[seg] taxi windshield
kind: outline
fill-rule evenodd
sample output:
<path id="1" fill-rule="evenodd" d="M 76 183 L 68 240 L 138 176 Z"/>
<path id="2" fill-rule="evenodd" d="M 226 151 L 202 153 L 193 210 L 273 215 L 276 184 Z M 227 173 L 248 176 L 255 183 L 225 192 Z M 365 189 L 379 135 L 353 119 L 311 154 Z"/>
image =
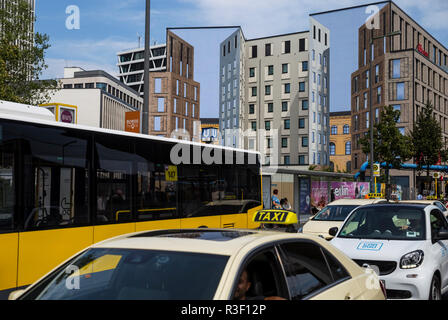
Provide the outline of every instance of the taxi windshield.
<path id="1" fill-rule="evenodd" d="M 320 211 L 317 214 L 313 219 L 313 220 L 318 221 L 344 221 L 345 219 L 351 211 L 358 207 L 357 205 L 330 205 L 325 207 Z"/>
<path id="2" fill-rule="evenodd" d="M 386 206 L 384 207 L 375 207 L 365 208 L 361 207 L 354 211 L 344 224 L 338 237 L 343 238 L 376 239 L 395 240 L 424 240 L 426 232 L 424 211 L 422 209 L 398 206 Z"/>
<path id="3" fill-rule="evenodd" d="M 20 299 L 27 299 L 45 300 L 209 300 L 213 298 L 224 269 L 229 257 L 223 255 L 201 254 L 186 252 L 122 249 L 90 249 L 80 256 L 54 272 L 44 279 Z"/>

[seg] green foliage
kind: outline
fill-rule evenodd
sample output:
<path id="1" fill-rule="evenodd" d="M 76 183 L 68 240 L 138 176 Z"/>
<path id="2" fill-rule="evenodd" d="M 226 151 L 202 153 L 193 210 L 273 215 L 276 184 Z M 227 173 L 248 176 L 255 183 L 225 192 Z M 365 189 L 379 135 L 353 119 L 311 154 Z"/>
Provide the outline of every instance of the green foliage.
<path id="1" fill-rule="evenodd" d="M 308 169 L 308 170 L 313 171 L 318 167 L 315 165 L 310 165 Z"/>
<path id="2" fill-rule="evenodd" d="M 447 157 L 447 152 L 443 144 L 442 129 L 438 121 L 434 117 L 433 107 L 431 103 L 427 102 L 422 111 L 418 114 L 414 129 L 411 135 L 413 149 L 413 153 L 417 166 L 417 170 L 422 173 L 423 169 L 422 166 L 428 166 L 437 164 L 441 160 L 446 161 Z M 429 176 L 429 168 L 427 168 L 427 176 Z"/>
<path id="3" fill-rule="evenodd" d="M 47 80 L 43 81 L 39 79 L 43 71 L 49 67 L 45 64 L 44 55 L 46 50 L 50 47 L 49 42 L 49 38 L 46 34 L 34 33 L 32 29 L 34 18 L 30 13 L 30 9 L 28 3 L 23 0 L 19 0 L 16 2 L 6 1 L 6 9 L 0 9 L 0 100 L 4 100 L 9 101 L 34 105 L 40 104 L 48 101 L 52 92 L 57 86 L 56 80 Z"/>
<path id="4" fill-rule="evenodd" d="M 374 149 L 374 160 L 377 162 L 385 162 L 392 165 L 394 168 L 398 168 L 400 164 L 405 162 L 412 158 L 413 152 L 411 144 L 411 138 L 401 134 L 396 125 L 400 117 L 400 111 L 394 110 L 392 106 L 385 106 L 381 114 L 380 121 L 374 125 L 373 135 L 374 137 L 373 141 Z M 370 155 L 370 134 L 360 139 L 363 152 Z"/>

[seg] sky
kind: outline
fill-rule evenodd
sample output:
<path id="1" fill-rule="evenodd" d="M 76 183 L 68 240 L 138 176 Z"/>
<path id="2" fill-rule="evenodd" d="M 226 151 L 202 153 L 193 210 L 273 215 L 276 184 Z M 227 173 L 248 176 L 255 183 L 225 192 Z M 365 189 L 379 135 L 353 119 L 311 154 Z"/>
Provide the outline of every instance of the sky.
<path id="1" fill-rule="evenodd" d="M 49 34 L 51 47 L 46 53 L 46 62 L 49 67 L 42 75 L 42 79 L 62 77 L 64 66 L 77 66 L 89 70 L 102 69 L 117 77 L 118 71 L 116 53 L 123 50 L 138 47 L 138 36 L 144 37 L 145 29 L 145 0 L 36 0 L 36 32 Z M 150 43 L 165 43 L 166 27 L 241 26 L 246 39 L 309 30 L 309 14 L 373 3 L 364 0 L 192 0 L 152 0 L 151 4 Z M 366 20 L 369 15 L 364 8 L 355 9 L 314 16 L 320 22 L 331 29 L 331 51 L 330 112 L 349 110 L 350 92 L 350 74 L 356 70 L 357 30 Z M 219 105 L 219 44 L 236 29 L 211 29 L 209 30 L 176 30 L 175 32 L 195 47 L 195 80 L 201 84 L 201 118 L 218 117 Z M 396 0 L 394 2 L 444 45 L 448 47 L 448 0 Z M 66 12 L 71 5 L 79 8 L 79 29 L 68 29 L 66 24 L 67 20 L 71 21 L 73 11 Z"/>

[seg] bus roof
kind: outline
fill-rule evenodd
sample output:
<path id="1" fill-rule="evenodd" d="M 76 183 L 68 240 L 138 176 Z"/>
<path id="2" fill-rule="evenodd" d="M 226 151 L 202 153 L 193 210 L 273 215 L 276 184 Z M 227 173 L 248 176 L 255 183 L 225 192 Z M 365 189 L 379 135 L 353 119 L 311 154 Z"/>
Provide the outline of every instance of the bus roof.
<path id="1" fill-rule="evenodd" d="M 55 121 L 54 115 L 48 109 L 37 107 L 0 100 L 0 118 L 5 119 L 53 126 L 58 127 L 75 129 L 116 135 L 155 140 L 163 142 L 179 143 L 188 144 L 194 146 L 208 147 L 244 153 L 260 155 L 260 153 L 255 151 L 247 150 L 216 145 L 208 145 L 197 142 L 176 139 L 143 134 L 95 127 L 76 124 L 72 124 Z"/>

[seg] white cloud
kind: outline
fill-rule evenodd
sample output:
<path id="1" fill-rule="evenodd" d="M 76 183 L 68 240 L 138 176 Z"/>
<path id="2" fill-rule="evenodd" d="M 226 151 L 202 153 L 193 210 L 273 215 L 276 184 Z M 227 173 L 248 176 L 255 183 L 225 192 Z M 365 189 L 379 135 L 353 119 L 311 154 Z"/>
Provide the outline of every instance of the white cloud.
<path id="1" fill-rule="evenodd" d="M 45 60 L 49 68 L 45 70 L 40 78 L 43 79 L 54 79 L 63 78 L 64 72 L 64 67 L 79 67 L 87 71 L 90 70 L 103 70 L 116 77 L 118 71 L 116 66 L 112 65 L 95 63 L 90 61 L 80 60 L 55 59 L 50 58 Z"/>

